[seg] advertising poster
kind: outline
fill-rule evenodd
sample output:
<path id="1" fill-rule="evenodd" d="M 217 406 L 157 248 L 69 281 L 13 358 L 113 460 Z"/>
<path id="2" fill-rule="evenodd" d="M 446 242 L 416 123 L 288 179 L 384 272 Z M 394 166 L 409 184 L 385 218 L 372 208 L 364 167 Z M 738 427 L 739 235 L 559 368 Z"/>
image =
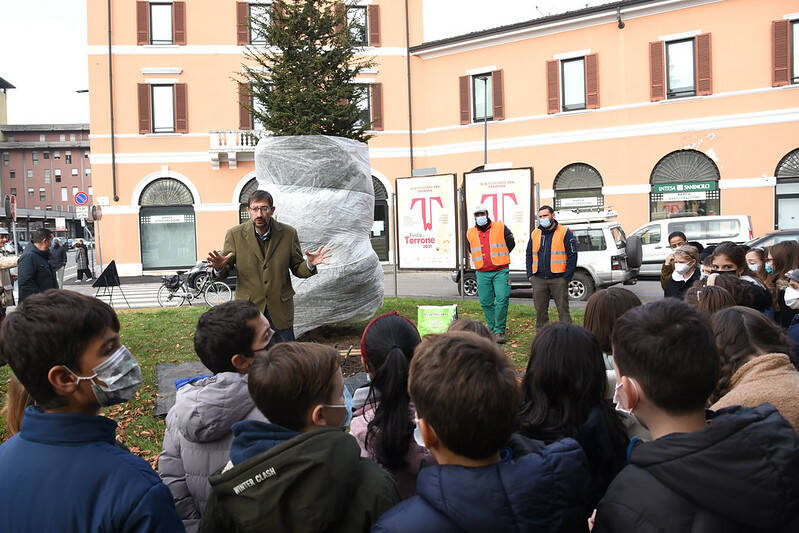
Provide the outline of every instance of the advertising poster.
<path id="1" fill-rule="evenodd" d="M 396 179 L 397 219 L 397 237 L 400 269 L 450 270 L 457 267 L 456 179 L 454 174 L 431 176 Z"/>
<path id="2" fill-rule="evenodd" d="M 532 224 L 533 194 L 533 175 L 532 168 L 523 168 L 464 173 L 464 183 L 467 219 L 465 226 L 468 228 L 474 225 L 473 208 L 481 203 L 488 209 L 491 220 L 502 221 L 513 233 L 516 245 L 511 254 L 510 270 L 525 270 L 525 254 Z"/>

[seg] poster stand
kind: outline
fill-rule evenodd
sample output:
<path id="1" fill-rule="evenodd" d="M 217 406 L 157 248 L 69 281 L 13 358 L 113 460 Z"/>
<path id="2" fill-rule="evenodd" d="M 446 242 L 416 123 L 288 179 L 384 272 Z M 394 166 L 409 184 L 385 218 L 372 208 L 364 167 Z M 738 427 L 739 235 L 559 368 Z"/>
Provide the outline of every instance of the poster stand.
<path id="1" fill-rule="evenodd" d="M 128 307 L 131 308 L 122 290 L 120 281 L 114 260 L 112 260 L 91 286 L 97 289 L 94 297 L 101 299 L 107 296 L 109 299 L 109 305 L 113 306 L 113 302 L 114 288 L 118 289 Z"/>

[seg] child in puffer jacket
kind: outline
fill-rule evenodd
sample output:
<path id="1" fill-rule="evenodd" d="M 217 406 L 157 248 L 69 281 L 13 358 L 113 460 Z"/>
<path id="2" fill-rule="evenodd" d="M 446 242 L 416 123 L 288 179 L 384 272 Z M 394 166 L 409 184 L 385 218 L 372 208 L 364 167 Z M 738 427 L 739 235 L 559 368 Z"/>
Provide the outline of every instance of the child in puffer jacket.
<path id="1" fill-rule="evenodd" d="M 159 459 L 159 475 L 172 493 L 176 507 L 187 531 L 191 533 L 197 530 L 210 493 L 209 476 L 223 467 L 228 462 L 233 438 L 232 425 L 243 420 L 267 421 L 254 404 L 248 392 L 247 371 L 256 353 L 265 352 L 273 333 L 266 318 L 255 305 L 247 301 L 235 300 L 212 308 L 200 317 L 194 337 L 195 350 L 202 362 L 214 375 L 191 381 L 178 387 L 175 404 L 167 415 L 162 454 Z"/>

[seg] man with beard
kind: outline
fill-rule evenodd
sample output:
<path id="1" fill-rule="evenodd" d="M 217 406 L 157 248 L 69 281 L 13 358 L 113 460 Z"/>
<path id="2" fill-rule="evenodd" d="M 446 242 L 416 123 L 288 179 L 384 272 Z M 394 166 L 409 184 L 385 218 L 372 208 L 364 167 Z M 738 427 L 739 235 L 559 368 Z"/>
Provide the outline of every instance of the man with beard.
<path id="1" fill-rule="evenodd" d="M 225 279 L 234 265 L 237 269 L 236 298 L 254 303 L 264 313 L 275 333 L 270 343 L 294 341 L 293 322 L 294 318 L 293 289 L 288 271 L 300 278 L 306 278 L 316 274 L 318 264 L 328 264 L 326 260 L 331 257 L 330 249 L 320 246 L 315 252 L 305 251 L 304 258 L 295 228 L 279 222 L 273 218 L 275 208 L 272 196 L 268 191 L 257 190 L 249 197 L 248 210 L 251 220 L 227 230 L 222 251 L 213 250 L 209 253 L 208 260 L 213 268 L 216 279 Z"/>

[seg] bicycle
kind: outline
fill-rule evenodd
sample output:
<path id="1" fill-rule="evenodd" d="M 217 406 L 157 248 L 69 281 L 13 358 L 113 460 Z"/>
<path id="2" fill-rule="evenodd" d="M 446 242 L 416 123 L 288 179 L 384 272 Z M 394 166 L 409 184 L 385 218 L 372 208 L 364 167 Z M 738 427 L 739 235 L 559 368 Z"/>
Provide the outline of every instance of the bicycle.
<path id="1" fill-rule="evenodd" d="M 158 288 L 157 299 L 161 307 L 178 307 L 187 302 L 192 306 L 192 301 L 201 298 L 210 306 L 218 305 L 231 300 L 233 295 L 229 285 L 219 281 L 213 281 L 210 271 L 206 268 L 206 275 L 197 278 L 196 288 L 190 287 L 187 281 L 186 271 L 179 271 L 174 275 L 162 277 L 162 285 Z"/>

